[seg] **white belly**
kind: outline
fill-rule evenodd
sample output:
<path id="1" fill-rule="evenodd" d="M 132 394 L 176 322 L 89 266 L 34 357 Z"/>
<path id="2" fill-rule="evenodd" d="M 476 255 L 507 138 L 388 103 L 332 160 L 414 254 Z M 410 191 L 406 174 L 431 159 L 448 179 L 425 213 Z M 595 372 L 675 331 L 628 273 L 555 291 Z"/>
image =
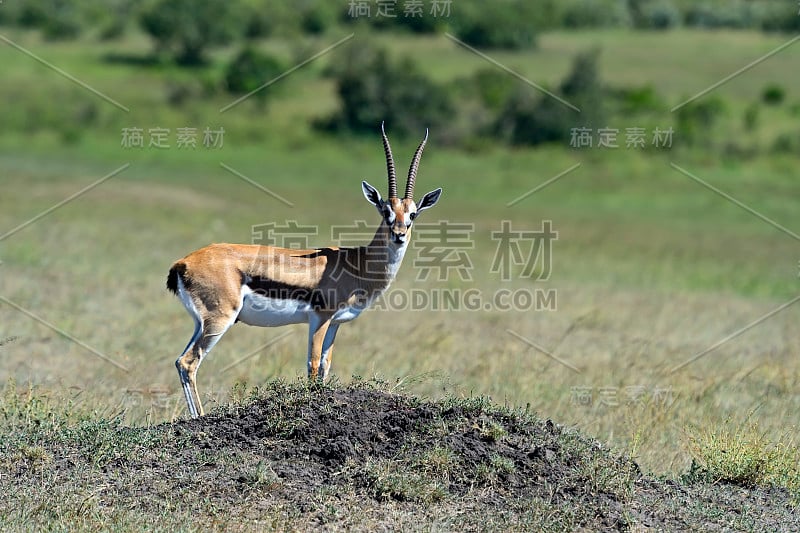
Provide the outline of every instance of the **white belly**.
<path id="1" fill-rule="evenodd" d="M 239 321 L 249 325 L 264 327 L 274 327 L 300 323 L 308 323 L 314 312 L 312 305 L 298 300 L 271 298 L 250 290 L 243 286 L 243 297 L 241 310 L 238 316 Z M 374 298 L 363 303 L 341 307 L 335 312 L 331 319 L 333 323 L 342 323 L 354 320 L 365 310 L 369 307 Z"/>
<path id="2" fill-rule="evenodd" d="M 249 325 L 264 327 L 272 327 L 300 323 L 308 323 L 313 307 L 308 303 L 296 300 L 270 298 L 251 291 L 244 294 L 241 311 L 238 316 L 238 320 Z"/>

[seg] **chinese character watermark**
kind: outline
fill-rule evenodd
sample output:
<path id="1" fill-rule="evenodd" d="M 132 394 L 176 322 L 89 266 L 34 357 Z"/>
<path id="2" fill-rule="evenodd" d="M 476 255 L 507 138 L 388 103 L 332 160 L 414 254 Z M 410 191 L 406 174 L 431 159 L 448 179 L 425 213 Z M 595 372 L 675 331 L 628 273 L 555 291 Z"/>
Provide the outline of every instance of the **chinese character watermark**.
<path id="1" fill-rule="evenodd" d="M 184 127 L 176 128 L 174 138 L 170 128 L 156 127 L 146 129 L 138 127 L 126 127 L 121 129 L 121 138 L 120 147 L 127 149 L 139 148 L 162 149 L 168 149 L 172 147 L 172 140 L 178 149 L 196 149 L 198 145 L 198 129 L 194 127 Z M 221 149 L 224 145 L 224 136 L 225 132 L 223 128 L 213 129 L 206 127 L 203 131 L 201 145 L 207 149 Z"/>
<path id="2" fill-rule="evenodd" d="M 309 237 L 318 235 L 318 227 L 313 225 L 307 226 L 300 226 L 297 221 L 289 220 L 284 225 L 279 225 L 275 223 L 268 223 L 253 226 L 251 232 L 251 243 L 266 246 L 275 246 L 293 249 L 306 249 L 310 248 Z"/>
<path id="3" fill-rule="evenodd" d="M 473 265 L 467 251 L 474 249 L 474 240 L 472 236 L 474 229 L 474 224 L 468 223 L 455 223 L 444 221 L 438 223 L 420 224 L 416 226 L 414 240 L 418 253 L 413 265 L 417 271 L 417 281 L 425 281 L 433 271 L 437 271 L 437 281 L 443 281 L 447 280 L 451 271 L 456 272 L 462 281 L 472 281 L 471 272 Z"/>
<path id="4" fill-rule="evenodd" d="M 587 127 L 576 127 L 570 129 L 570 139 L 569 146 L 573 148 L 590 148 L 594 147 L 608 149 L 620 148 L 618 137 L 620 133 L 620 129 L 607 127 L 599 128 L 595 131 Z M 643 127 L 626 127 L 623 132 L 625 149 L 644 149 L 647 145 L 648 131 Z M 665 129 L 655 127 L 650 138 L 650 145 L 656 148 L 666 149 L 672 147 L 674 132 L 672 126 Z M 596 133 L 596 137 L 592 133 Z"/>
<path id="5" fill-rule="evenodd" d="M 671 126 L 666 130 L 661 130 L 660 128 L 656 127 L 653 131 L 652 145 L 656 147 L 668 148 L 672 148 L 673 134 L 673 130 Z"/>
<path id="6" fill-rule="evenodd" d="M 375 233 L 374 224 L 371 224 L 364 220 L 357 220 L 351 225 L 337 225 L 331 227 L 331 240 L 339 246 L 344 247 L 350 247 L 359 246 L 371 240 Z"/>
<path id="7" fill-rule="evenodd" d="M 642 385 L 630 385 L 625 387 L 614 386 L 573 386 L 570 390 L 570 404 L 582 407 L 595 407 L 614 408 L 622 406 L 643 405 L 647 403 L 651 405 L 666 408 L 670 407 L 676 400 L 675 390 L 671 387 L 653 386 L 652 388 Z"/>
<path id="8" fill-rule="evenodd" d="M 529 230 L 512 230 L 511 221 L 505 219 L 501 224 L 501 230 L 492 232 L 490 237 L 498 242 L 494 257 L 490 269 L 491 274 L 500 274 L 502 281 L 512 281 L 512 267 L 522 265 L 521 278 L 534 278 L 539 281 L 547 281 L 552 273 L 552 247 L 553 241 L 558 240 L 558 232 L 552 230 L 552 221 L 548 220 L 542 221 L 541 229 L 537 231 Z M 524 250 L 529 248 L 529 252 L 525 253 Z"/>
<path id="9" fill-rule="evenodd" d="M 126 408 L 147 407 L 151 409 L 164 410 L 172 408 L 177 394 L 172 393 L 168 387 L 160 385 L 154 385 L 146 388 L 129 388 L 124 391 L 123 402 Z"/>
<path id="10" fill-rule="evenodd" d="M 570 146 L 576 148 L 593 147 L 593 142 L 592 131 L 590 128 L 583 127 L 579 128 L 571 128 L 571 135 Z"/>
<path id="11" fill-rule="evenodd" d="M 371 17 L 380 18 L 398 18 L 398 4 L 397 0 L 349 0 L 347 15 L 351 18 Z M 451 9 L 453 0 L 429 0 L 429 5 L 428 14 L 435 18 L 449 18 L 451 14 Z M 402 14 L 404 18 L 414 18 L 423 17 L 425 13 L 425 4 L 424 0 L 406 0 L 402 5 Z"/>

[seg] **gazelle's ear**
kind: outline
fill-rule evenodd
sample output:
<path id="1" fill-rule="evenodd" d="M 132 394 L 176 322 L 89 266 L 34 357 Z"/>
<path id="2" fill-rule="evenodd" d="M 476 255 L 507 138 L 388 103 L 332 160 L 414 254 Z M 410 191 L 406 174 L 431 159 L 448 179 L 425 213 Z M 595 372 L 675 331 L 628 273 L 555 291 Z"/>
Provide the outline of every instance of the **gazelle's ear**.
<path id="1" fill-rule="evenodd" d="M 424 195 L 417 207 L 417 212 L 418 214 L 427 209 L 434 206 L 438 201 L 442 192 L 441 187 Z"/>
<path id="2" fill-rule="evenodd" d="M 383 199 L 377 189 L 365 181 L 362 181 L 362 189 L 363 193 L 367 200 L 375 206 L 380 211 L 383 203 Z"/>

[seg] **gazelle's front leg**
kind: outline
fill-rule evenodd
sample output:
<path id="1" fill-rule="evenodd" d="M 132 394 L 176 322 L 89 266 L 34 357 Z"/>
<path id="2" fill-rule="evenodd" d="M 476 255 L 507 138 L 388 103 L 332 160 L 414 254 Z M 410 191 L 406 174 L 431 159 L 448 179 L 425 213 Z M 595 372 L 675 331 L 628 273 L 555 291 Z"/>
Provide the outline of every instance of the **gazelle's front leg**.
<path id="1" fill-rule="evenodd" d="M 328 377 L 332 359 L 332 354 L 336 335 L 340 324 L 336 323 L 332 323 L 328 329 L 323 342 L 321 359 L 320 364 L 320 377 L 323 381 Z"/>
<path id="2" fill-rule="evenodd" d="M 313 314 L 310 319 L 309 326 L 308 360 L 307 359 L 308 374 L 309 378 L 314 379 L 318 378 L 323 350 L 324 342 L 331 323 L 332 315 L 323 315 Z"/>

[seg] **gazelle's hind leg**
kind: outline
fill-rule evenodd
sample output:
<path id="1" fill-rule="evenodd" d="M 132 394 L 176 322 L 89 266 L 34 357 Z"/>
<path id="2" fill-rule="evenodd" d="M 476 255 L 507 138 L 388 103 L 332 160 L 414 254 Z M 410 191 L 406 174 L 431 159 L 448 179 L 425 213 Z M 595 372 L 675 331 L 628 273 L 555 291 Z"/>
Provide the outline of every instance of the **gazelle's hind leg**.
<path id="1" fill-rule="evenodd" d="M 177 293 L 195 324 L 195 330 L 191 339 L 181 355 L 175 362 L 190 415 L 195 418 L 204 414 L 202 406 L 196 385 L 196 377 L 197 371 L 204 358 L 235 321 L 241 307 L 241 301 L 238 309 L 233 310 L 230 314 L 210 314 L 206 312 L 201 313 L 195 303 L 186 291 L 182 280 L 178 276 L 177 285 Z"/>
<path id="2" fill-rule="evenodd" d="M 189 368 L 191 368 L 191 364 L 187 359 L 190 357 L 200 359 L 199 355 L 195 355 L 195 350 L 199 350 L 199 342 L 195 341 L 190 343 L 185 352 L 177 359 L 175 363 L 179 376 L 189 412 L 192 418 L 198 417 L 202 412 L 202 407 L 197 396 L 195 383 L 196 369 L 199 364 L 195 365 L 195 371 L 193 375 Z"/>
<path id="3" fill-rule="evenodd" d="M 231 316 L 215 316 L 207 317 L 202 323 L 202 330 L 200 336 L 196 333 L 184 352 L 176 361 L 176 365 L 183 389 L 190 415 L 195 418 L 204 414 L 202 405 L 196 385 L 196 378 L 197 372 L 203 360 L 224 334 L 235 322 L 236 315 Z"/>
<path id="4" fill-rule="evenodd" d="M 193 418 L 198 416 L 198 405 L 194 404 L 194 398 L 191 392 L 190 385 L 191 381 L 189 377 L 189 373 L 184 366 L 184 360 L 195 350 L 195 346 L 199 347 L 199 341 L 202 336 L 203 327 L 201 319 L 192 309 L 188 309 L 195 323 L 195 329 L 192 337 L 179 358 L 175 362 L 190 414 Z"/>

